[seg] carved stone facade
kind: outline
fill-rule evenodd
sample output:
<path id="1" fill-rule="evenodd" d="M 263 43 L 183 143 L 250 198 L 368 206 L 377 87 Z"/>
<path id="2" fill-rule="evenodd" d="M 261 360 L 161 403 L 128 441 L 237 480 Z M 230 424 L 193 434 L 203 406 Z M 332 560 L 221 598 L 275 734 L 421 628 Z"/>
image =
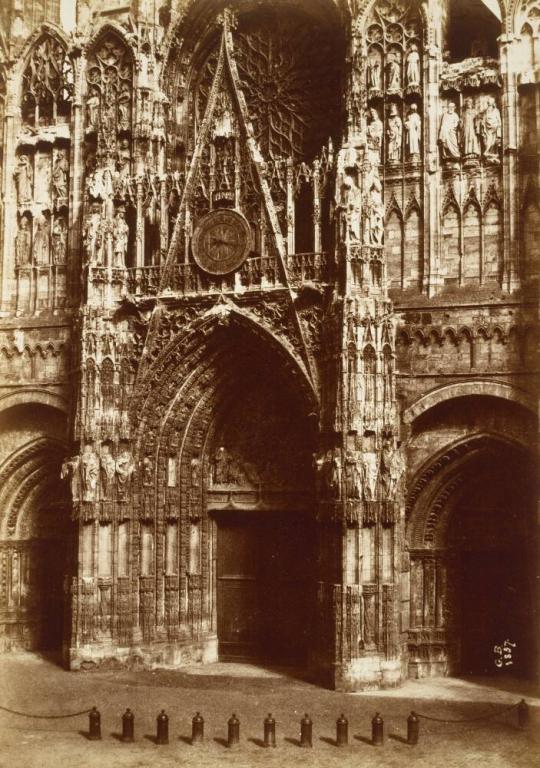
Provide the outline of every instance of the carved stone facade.
<path id="1" fill-rule="evenodd" d="M 500 673 L 495 647 L 515 642 L 515 671 L 534 675 L 538 639 L 534 634 L 537 523 L 534 518 L 538 372 L 538 286 L 540 263 L 538 4 L 532 1 L 469 4 L 461 0 L 406 0 L 208 3 L 197 0 L 165 2 L 157 15 L 143 3 L 105 4 L 78 2 L 78 26 L 70 35 L 46 22 L 0 59 L 3 146 L 0 353 L 0 647 L 62 648 L 64 663 L 76 670 L 105 664 L 154 665 L 250 657 L 300 662 L 313 668 L 322 683 L 345 690 L 397 685 L 405 677 L 463 672 Z"/>

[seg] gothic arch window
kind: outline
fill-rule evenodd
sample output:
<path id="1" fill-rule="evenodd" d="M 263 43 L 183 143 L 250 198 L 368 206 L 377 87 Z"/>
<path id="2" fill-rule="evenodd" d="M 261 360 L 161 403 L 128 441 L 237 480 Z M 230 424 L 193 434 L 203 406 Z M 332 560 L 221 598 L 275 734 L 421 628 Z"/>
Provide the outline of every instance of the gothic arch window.
<path id="1" fill-rule="evenodd" d="M 36 43 L 31 50 L 22 80 L 22 89 L 21 110 L 23 122 L 36 127 L 69 120 L 73 90 L 73 70 L 65 48 L 56 38 L 49 34 L 45 34 Z"/>

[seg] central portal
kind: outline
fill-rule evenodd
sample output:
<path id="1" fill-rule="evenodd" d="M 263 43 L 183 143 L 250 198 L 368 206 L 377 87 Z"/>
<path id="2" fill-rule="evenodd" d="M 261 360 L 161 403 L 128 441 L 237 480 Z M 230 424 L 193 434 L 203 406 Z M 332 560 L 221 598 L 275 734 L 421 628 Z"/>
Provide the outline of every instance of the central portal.
<path id="1" fill-rule="evenodd" d="M 313 543 L 307 518 L 301 515 L 266 512 L 230 512 L 218 517 L 217 575 L 217 620 L 220 661 L 253 660 L 300 664 L 305 661 L 311 623 Z"/>

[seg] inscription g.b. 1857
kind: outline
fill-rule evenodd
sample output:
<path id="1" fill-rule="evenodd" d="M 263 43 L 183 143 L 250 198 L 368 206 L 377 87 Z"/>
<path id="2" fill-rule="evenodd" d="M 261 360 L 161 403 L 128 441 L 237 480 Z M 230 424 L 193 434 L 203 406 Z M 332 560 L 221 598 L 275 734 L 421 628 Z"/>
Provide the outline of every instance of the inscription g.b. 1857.
<path id="1" fill-rule="evenodd" d="M 192 245 L 192 251 L 195 261 L 202 269 L 211 274 L 218 275 L 226 274 L 238 269 L 247 257 L 252 247 L 252 238 L 251 227 L 243 215 L 233 209 L 217 209 L 208 213 L 200 219 L 193 234 Z"/>

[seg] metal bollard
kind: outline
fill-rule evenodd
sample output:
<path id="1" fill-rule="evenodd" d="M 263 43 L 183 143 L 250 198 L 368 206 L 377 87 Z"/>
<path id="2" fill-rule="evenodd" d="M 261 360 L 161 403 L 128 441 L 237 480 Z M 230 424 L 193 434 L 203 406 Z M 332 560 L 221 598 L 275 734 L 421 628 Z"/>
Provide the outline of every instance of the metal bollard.
<path id="1" fill-rule="evenodd" d="M 128 743 L 134 741 L 134 715 L 129 707 L 128 707 L 122 717 L 122 734 L 121 741 Z"/>
<path id="2" fill-rule="evenodd" d="M 240 722 L 235 713 L 233 713 L 231 717 L 228 721 L 228 741 L 227 743 L 228 747 L 232 747 L 238 744 L 240 739 Z"/>
<path id="3" fill-rule="evenodd" d="M 204 739 L 204 720 L 198 711 L 192 720 L 192 734 L 191 743 L 194 744 L 202 743 Z"/>
<path id="4" fill-rule="evenodd" d="M 89 740 L 99 740 L 102 738 L 101 733 L 101 716 L 99 712 L 95 706 L 94 706 L 89 713 L 89 734 L 88 736 Z"/>
<path id="5" fill-rule="evenodd" d="M 276 722 L 271 713 L 269 713 L 267 717 L 264 721 L 264 747 L 276 747 Z"/>
<path id="6" fill-rule="evenodd" d="M 169 719 L 167 715 L 163 709 L 157 717 L 156 724 L 157 722 L 157 727 L 156 744 L 163 745 L 169 743 Z"/>
<path id="7" fill-rule="evenodd" d="M 414 745 L 418 744 L 419 734 L 419 719 L 415 712 L 412 710 L 407 720 L 407 743 L 410 745 Z"/>
<path id="8" fill-rule="evenodd" d="M 529 707 L 523 698 L 517 706 L 518 722 L 519 728 L 524 730 L 528 728 L 529 722 Z"/>
<path id="9" fill-rule="evenodd" d="M 300 725 L 300 746 L 309 748 L 312 747 L 312 730 L 313 724 L 307 712 L 302 719 Z"/>
<path id="10" fill-rule="evenodd" d="M 348 721 L 343 712 L 336 722 L 336 745 L 339 747 L 348 745 Z"/>
<path id="11" fill-rule="evenodd" d="M 372 720 L 372 744 L 375 746 L 382 746 L 383 744 L 384 725 L 383 720 L 379 713 L 377 711 Z"/>

